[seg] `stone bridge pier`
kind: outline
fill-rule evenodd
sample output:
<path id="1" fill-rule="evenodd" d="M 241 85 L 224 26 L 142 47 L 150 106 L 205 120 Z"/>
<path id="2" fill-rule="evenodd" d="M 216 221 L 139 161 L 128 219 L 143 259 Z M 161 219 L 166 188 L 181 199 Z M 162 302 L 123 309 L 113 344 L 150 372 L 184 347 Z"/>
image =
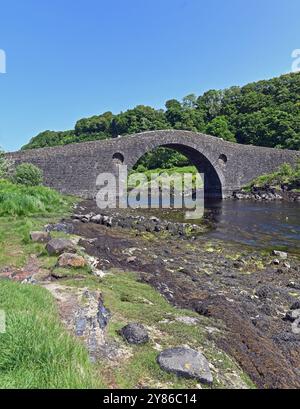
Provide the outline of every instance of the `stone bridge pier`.
<path id="1" fill-rule="evenodd" d="M 117 165 L 121 163 L 128 166 L 128 172 L 144 154 L 158 147 L 166 147 L 174 149 L 186 155 L 190 160 L 205 177 L 205 197 L 225 198 L 261 174 L 272 172 L 284 163 L 294 164 L 300 157 L 300 152 L 295 151 L 242 145 L 225 141 L 219 138 L 189 131 L 171 130 L 164 130 L 160 131 L 153 131 L 101 141 L 95 141 L 56 147 L 22 151 L 6 154 L 16 163 L 28 162 L 34 164 L 43 170 L 46 185 L 66 194 L 71 194 L 87 198 L 94 198 L 97 192 L 96 181 L 98 174 L 105 172 L 116 173 Z"/>

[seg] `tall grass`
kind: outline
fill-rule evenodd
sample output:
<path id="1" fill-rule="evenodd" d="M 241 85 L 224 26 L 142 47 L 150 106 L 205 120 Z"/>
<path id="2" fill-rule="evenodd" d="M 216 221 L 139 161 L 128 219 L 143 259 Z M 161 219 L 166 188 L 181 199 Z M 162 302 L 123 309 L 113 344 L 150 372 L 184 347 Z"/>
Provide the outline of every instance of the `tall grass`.
<path id="1" fill-rule="evenodd" d="M 96 377 L 84 347 L 67 333 L 60 322 L 54 301 L 48 291 L 39 287 L 19 284 L 8 280 L 0 280 L 0 308 L 6 312 L 6 332 L 0 334 L 0 388 L 93 388 L 102 386 Z"/>
<path id="2" fill-rule="evenodd" d="M 0 180 L 0 216 L 27 216 L 39 214 L 60 213 L 65 212 L 70 207 L 71 199 L 62 196 L 57 192 L 49 188 L 42 186 L 27 187 L 25 186 L 14 184 L 6 180 Z"/>

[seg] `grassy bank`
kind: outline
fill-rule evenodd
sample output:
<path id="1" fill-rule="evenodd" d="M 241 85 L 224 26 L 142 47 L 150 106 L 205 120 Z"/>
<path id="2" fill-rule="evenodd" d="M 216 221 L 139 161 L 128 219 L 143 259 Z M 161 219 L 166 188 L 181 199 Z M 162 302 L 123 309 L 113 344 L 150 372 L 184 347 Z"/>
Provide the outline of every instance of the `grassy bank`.
<path id="1" fill-rule="evenodd" d="M 55 302 L 48 291 L 38 286 L 24 285 L 5 279 L 0 279 L 0 309 L 6 313 L 6 332 L 0 334 L 0 388 L 84 388 L 99 387 L 104 386 L 95 375 L 85 348 L 74 338 L 68 334 L 61 324 Z M 12 272 L 21 267 L 25 266 L 31 255 L 39 255 L 41 265 L 46 265 L 52 260 L 45 254 L 44 245 L 30 242 L 29 235 L 30 230 L 41 230 L 46 223 L 58 221 L 62 215 L 68 215 L 73 199 L 61 196 L 56 192 L 44 187 L 26 187 L 15 185 L 9 182 L 0 181 L 0 270 L 5 269 Z"/>
<path id="2" fill-rule="evenodd" d="M 103 386 L 93 372 L 87 353 L 83 346 L 69 335 L 60 322 L 56 306 L 52 297 L 48 291 L 37 286 L 24 285 L 6 280 L 0 280 L 0 309 L 4 310 L 6 315 L 6 332 L 0 335 L 0 388 L 91 388 Z"/>
<path id="3" fill-rule="evenodd" d="M 262 175 L 255 179 L 249 184 L 245 188 L 246 191 L 251 191 L 255 187 L 262 188 L 269 187 L 273 187 L 279 190 L 284 186 L 289 190 L 300 191 L 300 160 L 295 166 L 288 164 L 284 164 L 278 168 L 278 170 L 272 173 Z"/>

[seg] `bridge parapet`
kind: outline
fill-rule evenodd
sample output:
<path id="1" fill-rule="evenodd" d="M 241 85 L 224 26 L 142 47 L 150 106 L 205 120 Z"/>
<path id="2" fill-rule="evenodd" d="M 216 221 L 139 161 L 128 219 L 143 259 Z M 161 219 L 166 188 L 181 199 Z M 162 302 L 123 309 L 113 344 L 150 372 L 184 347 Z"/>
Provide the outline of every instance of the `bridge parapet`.
<path id="1" fill-rule="evenodd" d="M 300 157 L 300 152 L 244 145 L 228 142 L 216 137 L 188 131 L 172 130 L 163 130 L 161 131 L 153 131 L 102 141 L 94 141 L 49 148 L 21 151 L 7 154 L 8 157 L 17 163 L 29 162 L 34 164 L 43 170 L 46 185 L 54 188 L 63 193 L 77 195 L 83 197 L 94 197 L 96 193 L 96 178 L 102 172 L 116 172 L 116 164 L 123 163 L 131 169 L 142 155 L 160 146 L 170 147 L 185 154 L 206 178 L 206 194 L 212 196 L 226 197 L 261 174 L 273 172 L 279 166 L 284 163 L 294 164 Z"/>

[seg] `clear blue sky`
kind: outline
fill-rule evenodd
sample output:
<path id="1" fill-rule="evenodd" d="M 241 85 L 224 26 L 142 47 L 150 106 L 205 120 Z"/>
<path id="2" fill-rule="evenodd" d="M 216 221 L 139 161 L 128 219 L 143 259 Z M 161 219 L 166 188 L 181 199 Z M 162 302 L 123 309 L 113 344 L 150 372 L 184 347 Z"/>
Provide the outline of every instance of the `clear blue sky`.
<path id="1" fill-rule="evenodd" d="M 162 107 L 167 99 L 180 98 L 190 93 L 200 94 L 211 88 L 217 89 L 272 77 L 291 71 L 291 51 L 300 47 L 300 0 L 83 0 L 0 0 L 0 49 L 5 50 L 7 57 L 7 74 L 0 74 L 0 144 L 6 150 L 16 150 L 33 136 L 46 129 L 60 130 L 71 129 L 77 119 L 110 110 L 116 113 L 140 104 Z"/>

